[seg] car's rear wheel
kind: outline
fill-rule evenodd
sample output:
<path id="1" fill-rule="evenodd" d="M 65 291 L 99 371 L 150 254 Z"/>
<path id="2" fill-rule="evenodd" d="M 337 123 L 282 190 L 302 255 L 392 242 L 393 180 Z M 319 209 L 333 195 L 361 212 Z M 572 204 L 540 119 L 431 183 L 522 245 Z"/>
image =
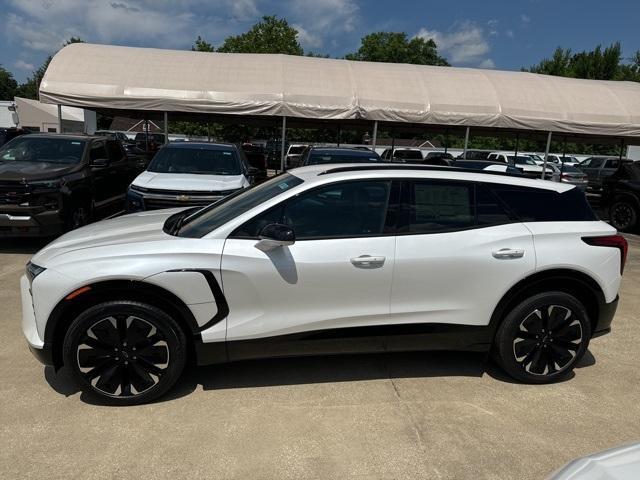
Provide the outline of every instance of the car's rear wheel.
<path id="1" fill-rule="evenodd" d="M 630 231 L 637 227 L 638 213 L 636 206 L 630 201 L 624 199 L 620 199 L 613 202 L 609 210 L 609 218 L 611 225 L 620 231 Z"/>
<path id="2" fill-rule="evenodd" d="M 522 302 L 507 314 L 497 333 L 495 343 L 495 357 L 502 368 L 513 378 L 528 383 L 549 383 L 567 376 L 586 352 L 591 334 L 590 322 L 585 308 L 575 297 L 561 292 L 546 292 L 534 296 Z"/>
<path id="3" fill-rule="evenodd" d="M 173 319 L 164 312 L 150 305 L 131 301 L 111 301 L 91 307 L 76 318 L 66 334 L 63 347 L 64 360 L 81 389 L 107 404 L 130 405 L 149 402 L 166 393 L 176 382 L 184 368 L 186 356 L 186 337 Z"/>

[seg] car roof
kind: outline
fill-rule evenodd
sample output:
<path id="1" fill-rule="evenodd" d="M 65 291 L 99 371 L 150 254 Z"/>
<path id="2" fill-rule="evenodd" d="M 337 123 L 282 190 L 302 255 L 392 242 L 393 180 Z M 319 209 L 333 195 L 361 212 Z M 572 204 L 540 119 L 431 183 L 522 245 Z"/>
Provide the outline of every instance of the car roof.
<path id="1" fill-rule="evenodd" d="M 537 179 L 531 179 L 526 177 L 499 172 L 465 169 L 454 167 L 414 165 L 408 164 L 388 164 L 382 163 L 356 164 L 326 164 L 306 166 L 287 171 L 307 182 L 314 183 L 325 183 L 332 180 L 340 180 L 378 178 L 416 178 L 469 181 L 504 184 L 557 191 L 562 193 L 576 187 L 570 184 Z"/>
<path id="2" fill-rule="evenodd" d="M 180 149 L 203 149 L 210 150 L 233 149 L 237 149 L 237 146 L 235 144 L 219 143 L 197 142 L 170 142 L 163 148 Z"/>
<path id="3" fill-rule="evenodd" d="M 28 138 L 63 138 L 73 140 L 82 140 L 84 141 L 94 139 L 100 140 L 104 141 L 106 139 L 102 136 L 92 135 L 83 134 L 79 133 L 78 134 L 52 133 L 30 133 Z"/>
<path id="4" fill-rule="evenodd" d="M 330 153 L 328 154 L 335 153 L 343 153 L 345 152 L 358 154 L 362 156 L 368 156 L 376 152 L 369 149 L 366 150 L 349 147 L 313 147 L 311 151 L 313 153 Z"/>

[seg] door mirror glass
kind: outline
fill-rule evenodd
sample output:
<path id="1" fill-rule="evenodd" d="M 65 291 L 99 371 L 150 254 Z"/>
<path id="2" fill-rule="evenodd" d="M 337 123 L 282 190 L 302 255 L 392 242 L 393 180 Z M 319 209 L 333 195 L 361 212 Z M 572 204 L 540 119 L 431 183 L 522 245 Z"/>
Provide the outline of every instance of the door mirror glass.
<path id="1" fill-rule="evenodd" d="M 259 235 L 260 240 L 256 245 L 257 248 L 263 251 L 269 251 L 279 247 L 293 245 L 295 242 L 295 234 L 293 229 L 287 225 L 277 223 L 273 223 L 265 226 L 261 231 Z"/>

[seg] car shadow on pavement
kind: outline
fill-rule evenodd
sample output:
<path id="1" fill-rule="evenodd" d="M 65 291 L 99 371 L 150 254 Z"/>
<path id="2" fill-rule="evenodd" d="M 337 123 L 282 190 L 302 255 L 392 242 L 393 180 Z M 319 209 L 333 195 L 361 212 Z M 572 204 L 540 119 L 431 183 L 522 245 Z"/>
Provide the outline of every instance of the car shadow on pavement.
<path id="1" fill-rule="evenodd" d="M 188 366 L 175 387 L 155 403 L 170 401 L 189 395 L 201 385 L 204 391 L 279 386 L 391 379 L 441 377 L 482 377 L 485 373 L 496 380 L 511 383 L 520 383 L 508 376 L 485 354 L 465 352 L 403 352 L 394 353 L 328 356 L 295 357 L 272 359 L 249 360 L 202 367 Z M 45 379 L 55 391 L 66 396 L 71 396 L 79 392 L 65 367 L 56 372 L 52 367 L 45 367 Z M 595 357 L 588 351 L 576 368 L 581 368 L 595 364 Z M 96 405 L 104 404 L 84 392 L 79 398 L 86 403 Z M 575 376 L 573 372 L 562 381 L 568 381 Z"/>
<path id="2" fill-rule="evenodd" d="M 7 239 L 3 239 L 0 245 L 0 254 L 34 254 L 53 240 L 50 238 L 9 238 Z"/>

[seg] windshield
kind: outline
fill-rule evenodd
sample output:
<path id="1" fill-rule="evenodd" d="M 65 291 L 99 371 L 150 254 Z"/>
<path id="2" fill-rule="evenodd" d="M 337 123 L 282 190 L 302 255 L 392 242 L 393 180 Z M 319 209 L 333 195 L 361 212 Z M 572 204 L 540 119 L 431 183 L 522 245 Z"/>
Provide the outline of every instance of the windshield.
<path id="1" fill-rule="evenodd" d="M 304 182 L 299 178 L 291 174 L 285 173 L 258 185 L 239 192 L 200 210 L 192 215 L 186 218 L 178 235 L 184 237 L 199 238 L 223 225 L 229 221 L 272 198 Z"/>
<path id="2" fill-rule="evenodd" d="M 358 152 L 328 152 L 324 153 L 320 152 L 314 153 L 309 157 L 305 165 L 327 164 L 338 163 L 367 163 L 378 162 L 380 159 L 375 153 L 362 151 L 362 153 Z"/>
<path id="3" fill-rule="evenodd" d="M 527 156 L 531 157 L 534 161 L 538 161 L 542 162 L 544 161 L 543 158 L 536 154 L 531 154 Z"/>
<path id="4" fill-rule="evenodd" d="M 510 155 L 509 154 L 508 159 L 516 164 L 537 165 L 533 159 L 531 157 L 527 156 L 520 156 Z"/>
<path id="5" fill-rule="evenodd" d="M 394 155 L 395 158 L 408 159 L 416 159 L 421 160 L 423 159 L 422 154 L 419 150 L 395 150 Z"/>
<path id="6" fill-rule="evenodd" d="M 235 151 L 229 148 L 219 148 L 215 149 L 207 148 L 185 148 L 181 147 L 177 148 L 165 147 L 158 152 L 147 169 L 149 172 L 160 173 L 200 174 L 217 175 L 239 175 L 241 172 L 240 162 Z"/>
<path id="7" fill-rule="evenodd" d="M 75 164 L 81 161 L 86 143 L 86 141 L 66 138 L 59 138 L 23 136 L 14 139 L 5 145 L 0 150 L 0 161 L 32 162 L 33 163 L 44 162 L 60 164 Z"/>

